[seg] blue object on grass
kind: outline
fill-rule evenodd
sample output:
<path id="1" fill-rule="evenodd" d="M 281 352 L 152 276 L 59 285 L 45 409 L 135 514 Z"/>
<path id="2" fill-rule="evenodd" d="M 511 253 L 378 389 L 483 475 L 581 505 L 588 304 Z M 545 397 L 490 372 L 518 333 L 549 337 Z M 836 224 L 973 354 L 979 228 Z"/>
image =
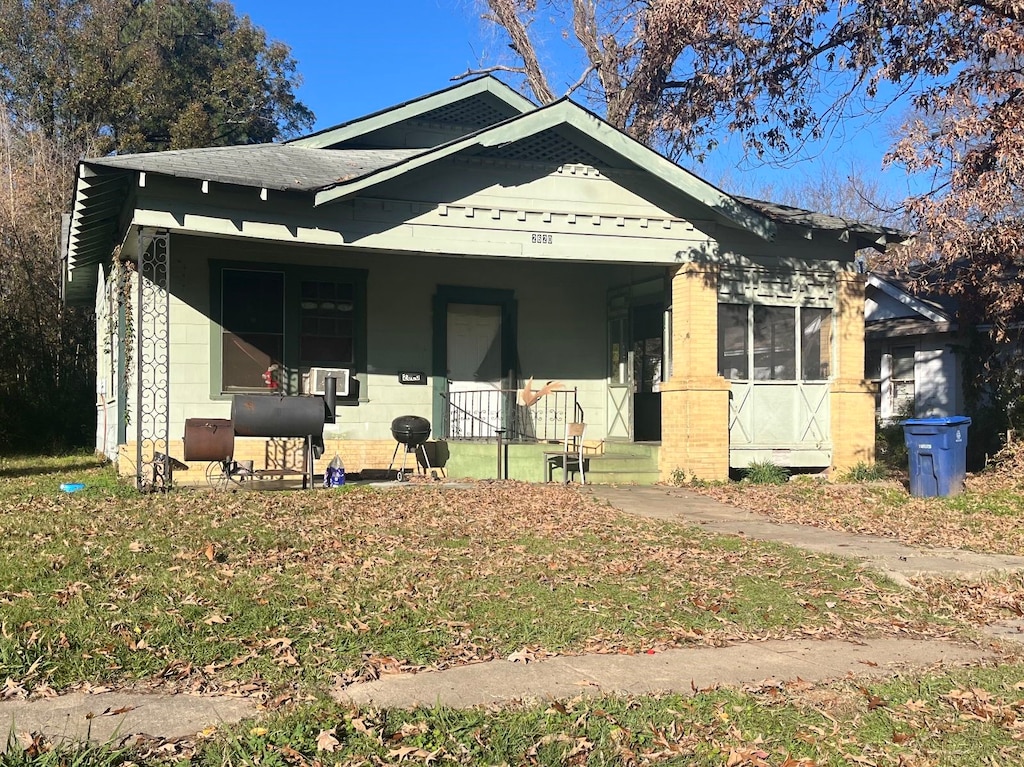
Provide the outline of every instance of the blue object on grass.
<path id="1" fill-rule="evenodd" d="M 72 493 L 76 492 L 85 488 L 85 483 L 62 483 L 60 486 L 61 491 L 68 493 Z"/>

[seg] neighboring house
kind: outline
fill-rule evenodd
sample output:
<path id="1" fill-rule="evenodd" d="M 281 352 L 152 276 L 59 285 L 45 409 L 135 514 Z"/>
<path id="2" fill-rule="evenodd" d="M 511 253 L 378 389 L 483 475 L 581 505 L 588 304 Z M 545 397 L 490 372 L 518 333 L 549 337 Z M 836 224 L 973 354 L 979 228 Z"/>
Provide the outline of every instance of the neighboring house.
<path id="1" fill-rule="evenodd" d="M 479 447 L 503 428 L 510 445 L 509 475 L 535 481 L 544 477 L 542 454 L 532 442 L 561 439 L 565 421 L 583 418 L 594 452 L 649 447 L 661 479 L 678 470 L 716 480 L 760 457 L 799 469 L 845 467 L 873 457 L 873 398 L 863 376 L 864 279 L 854 268 L 855 251 L 899 238 L 892 230 L 728 195 L 565 99 L 538 108 L 493 78 L 480 78 L 291 142 L 96 158 L 80 162 L 64 270 L 66 301 L 97 305 L 99 447 L 144 482 L 156 449 L 181 459 L 185 419 L 229 416 L 232 394 L 267 392 L 295 395 L 317 390 L 326 370 L 341 371 L 339 422 L 326 428 L 327 456 L 339 451 L 349 471 L 386 467 L 396 445 L 389 427 L 397 415 L 428 417 L 450 475 L 494 477 L 494 449 Z M 560 382 L 529 409 L 516 404 L 516 393 L 530 379 Z M 235 448 L 259 463 L 276 448 L 267 440 L 250 439 Z"/>
<path id="2" fill-rule="evenodd" d="M 871 382 L 875 392 L 877 417 L 884 422 L 909 417 L 943 417 L 964 413 L 962 367 L 955 307 L 950 299 L 912 294 L 905 284 L 891 276 L 875 272 L 867 275 L 865 303 L 865 378 Z"/>

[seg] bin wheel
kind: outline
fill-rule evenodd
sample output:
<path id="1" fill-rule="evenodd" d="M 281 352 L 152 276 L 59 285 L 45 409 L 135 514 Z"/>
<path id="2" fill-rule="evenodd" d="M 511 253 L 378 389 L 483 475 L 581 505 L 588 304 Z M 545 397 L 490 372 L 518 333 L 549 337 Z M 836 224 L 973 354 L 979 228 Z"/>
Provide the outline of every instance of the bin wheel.
<path id="1" fill-rule="evenodd" d="M 406 482 L 407 478 L 404 470 L 399 470 L 397 473 L 396 480 L 399 482 Z"/>

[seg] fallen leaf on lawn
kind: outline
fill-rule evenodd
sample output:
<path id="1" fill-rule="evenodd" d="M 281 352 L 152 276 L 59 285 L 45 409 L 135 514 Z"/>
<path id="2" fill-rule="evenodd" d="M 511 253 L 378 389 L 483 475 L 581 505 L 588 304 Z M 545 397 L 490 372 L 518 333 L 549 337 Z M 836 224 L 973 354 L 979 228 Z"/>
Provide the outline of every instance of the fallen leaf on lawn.
<path id="1" fill-rule="evenodd" d="M 216 557 L 216 548 L 212 542 L 206 546 L 204 553 L 208 561 L 213 562 Z"/>
<path id="2" fill-rule="evenodd" d="M 213 613 L 203 620 L 202 622 L 207 625 L 221 624 L 225 624 L 228 622 L 228 618 L 216 613 Z"/>
<path id="3" fill-rule="evenodd" d="M 404 746 L 388 751 L 388 758 L 394 758 L 401 761 L 408 757 L 414 757 L 422 759 L 431 760 L 436 755 L 421 748 L 410 746 Z"/>
<path id="4" fill-rule="evenodd" d="M 364 719 L 360 717 L 355 717 L 350 720 L 350 722 L 354 730 L 360 733 L 367 734 L 371 734 L 374 730 L 366 724 Z"/>
<path id="5" fill-rule="evenodd" d="M 322 730 L 316 738 L 316 743 L 317 751 L 331 753 L 335 752 L 341 745 L 339 740 L 336 736 L 336 728 L 332 728 L 328 730 Z"/>

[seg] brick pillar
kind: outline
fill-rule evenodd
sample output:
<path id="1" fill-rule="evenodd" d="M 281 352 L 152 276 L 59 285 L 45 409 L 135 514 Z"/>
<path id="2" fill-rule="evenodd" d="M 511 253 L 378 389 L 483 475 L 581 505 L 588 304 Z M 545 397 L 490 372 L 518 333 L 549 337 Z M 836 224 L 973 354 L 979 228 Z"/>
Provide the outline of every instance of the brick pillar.
<path id="1" fill-rule="evenodd" d="M 875 436 L 874 397 L 870 384 L 864 379 L 864 322 L 865 276 L 851 272 L 841 271 L 837 274 L 836 299 L 836 335 L 834 368 L 835 372 L 830 390 L 832 465 L 833 473 L 846 470 L 859 462 L 873 463 Z"/>
<path id="2" fill-rule="evenodd" d="M 676 268 L 672 278 L 672 377 L 661 385 L 662 417 L 662 443 L 660 453 L 660 472 L 662 480 L 668 480 L 674 470 L 679 469 L 705 480 L 727 480 L 729 468 L 729 383 L 717 373 L 718 265 L 689 263 Z"/>

